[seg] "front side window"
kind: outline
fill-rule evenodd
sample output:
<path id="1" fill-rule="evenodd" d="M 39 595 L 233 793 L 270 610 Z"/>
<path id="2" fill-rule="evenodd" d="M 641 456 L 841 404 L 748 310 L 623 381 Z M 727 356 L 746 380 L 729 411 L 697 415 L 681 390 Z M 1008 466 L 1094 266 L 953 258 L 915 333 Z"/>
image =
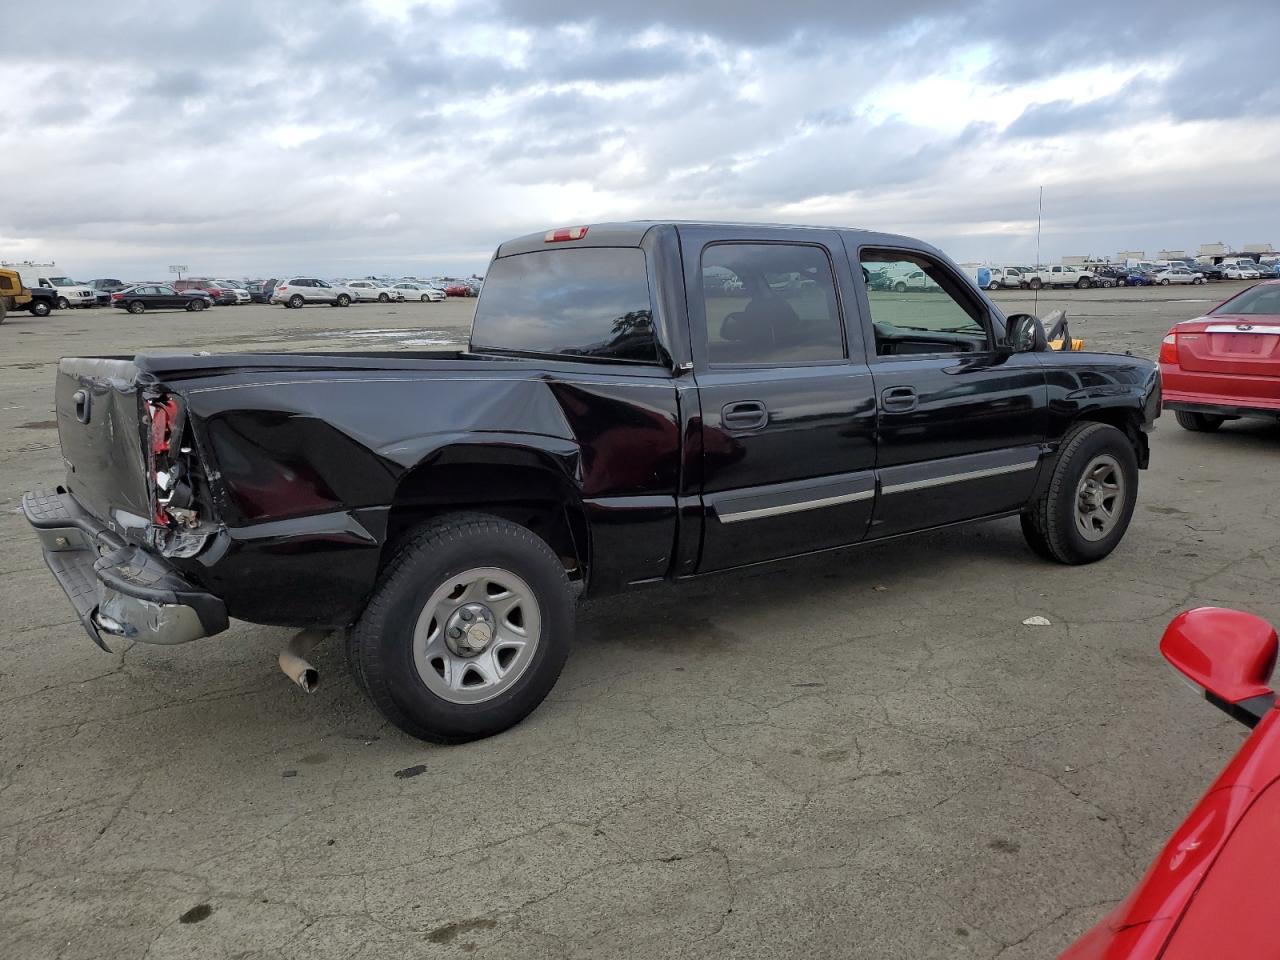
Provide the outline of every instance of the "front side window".
<path id="1" fill-rule="evenodd" d="M 774 243 L 724 243 L 707 246 L 702 253 L 702 292 L 705 308 L 708 361 L 714 365 L 759 364 L 786 365 L 839 361 L 845 357 L 843 328 L 831 265 L 826 251 L 818 246 Z"/>
<path id="2" fill-rule="evenodd" d="M 924 255 L 901 251 L 862 249 L 861 261 L 875 334 L 877 356 L 893 356 L 911 354 L 948 354 L 984 351 L 991 347 L 982 307 L 951 272 Z"/>
<path id="3" fill-rule="evenodd" d="M 644 251 L 638 248 L 601 248 L 543 250 L 500 258 L 493 263 L 477 305 L 471 339 L 472 349 L 652 363 L 659 361 Z"/>

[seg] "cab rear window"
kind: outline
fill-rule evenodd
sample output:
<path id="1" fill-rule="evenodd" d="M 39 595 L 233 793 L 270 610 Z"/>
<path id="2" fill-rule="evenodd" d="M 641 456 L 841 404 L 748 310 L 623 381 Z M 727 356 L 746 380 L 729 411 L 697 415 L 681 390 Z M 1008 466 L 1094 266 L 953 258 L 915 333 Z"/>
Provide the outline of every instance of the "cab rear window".
<path id="1" fill-rule="evenodd" d="M 652 304 L 644 252 L 636 248 L 576 248 L 534 252 L 496 259 L 487 273 L 473 323 L 471 349 L 651 363 L 659 362 L 659 355 L 652 321 Z"/>

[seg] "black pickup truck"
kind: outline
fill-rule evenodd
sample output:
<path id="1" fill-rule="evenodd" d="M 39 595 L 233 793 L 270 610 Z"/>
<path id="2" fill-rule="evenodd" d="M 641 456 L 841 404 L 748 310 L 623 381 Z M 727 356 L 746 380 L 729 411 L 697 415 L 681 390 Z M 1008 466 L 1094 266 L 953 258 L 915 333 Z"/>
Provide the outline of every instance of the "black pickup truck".
<path id="1" fill-rule="evenodd" d="M 937 249 L 906 237 L 843 229 L 656 222 L 591 225 L 529 236 L 502 244 L 489 267 L 466 350 L 424 353 L 183 354 L 61 360 L 55 390 L 66 483 L 23 497 L 50 566 L 95 641 L 183 642 L 219 633 L 232 617 L 263 624 L 345 629 L 350 667 L 382 713 L 413 736 L 448 742 L 494 734 L 527 716 L 553 687 L 571 644 L 575 599 L 982 519 L 1018 515 L 1033 552 L 1067 564 L 1101 560 L 1117 545 L 1130 520 L 1161 394 L 1155 365 L 1130 356 L 1048 351 L 1039 319 L 1003 314 Z M 869 290 L 871 275 L 905 279 Z"/>

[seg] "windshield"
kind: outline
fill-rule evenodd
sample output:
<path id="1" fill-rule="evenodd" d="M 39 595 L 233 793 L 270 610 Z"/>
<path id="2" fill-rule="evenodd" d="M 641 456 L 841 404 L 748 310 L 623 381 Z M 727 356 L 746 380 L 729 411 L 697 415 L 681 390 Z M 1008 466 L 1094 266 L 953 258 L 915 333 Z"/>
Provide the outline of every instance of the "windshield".
<path id="1" fill-rule="evenodd" d="M 1211 315 L 1229 315 L 1280 316 L 1280 286 L 1267 283 L 1252 287 L 1211 311 Z"/>
<path id="2" fill-rule="evenodd" d="M 582 248 L 541 251 L 502 258 L 494 262 L 477 307 L 471 337 L 472 348 L 600 358 L 652 363 L 658 361 L 645 254 L 638 248 Z"/>
<path id="3" fill-rule="evenodd" d="M 72 286 L 76 285 L 75 281 L 67 277 L 53 277 L 48 278 L 50 283 L 57 287 Z"/>

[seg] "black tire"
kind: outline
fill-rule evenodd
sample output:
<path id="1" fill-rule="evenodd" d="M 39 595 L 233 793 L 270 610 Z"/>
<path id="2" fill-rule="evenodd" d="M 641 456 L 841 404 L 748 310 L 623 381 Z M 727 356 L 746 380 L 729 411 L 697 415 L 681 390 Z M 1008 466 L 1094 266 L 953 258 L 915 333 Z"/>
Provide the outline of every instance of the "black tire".
<path id="1" fill-rule="evenodd" d="M 1204 277 L 1200 276 L 1193 279 L 1192 284 L 1197 285 L 1203 284 L 1205 281 Z"/>
<path id="2" fill-rule="evenodd" d="M 1170 285 L 1170 281 L 1168 278 L 1160 279 L 1160 285 L 1165 286 Z"/>
<path id="3" fill-rule="evenodd" d="M 31 314 L 38 317 L 43 317 L 47 316 L 51 313 L 52 308 L 48 301 L 44 299 L 35 299 L 28 305 L 28 309 Z"/>
<path id="4" fill-rule="evenodd" d="M 195 312 L 203 311 L 206 307 L 205 302 L 201 299 L 192 299 L 187 307 L 188 311 Z"/>
<path id="5" fill-rule="evenodd" d="M 129 303 L 128 312 L 136 315 L 145 313 L 146 309 L 146 305 L 142 301 L 134 300 Z"/>
<path id="6" fill-rule="evenodd" d="M 1077 289 L 1085 289 L 1090 287 L 1091 285 L 1090 281 L 1086 278 L 1080 278 L 1075 285 Z"/>
<path id="7" fill-rule="evenodd" d="M 293 309 L 299 309 L 303 307 L 305 303 L 305 300 L 302 295 L 295 294 L 288 299 L 287 306 Z"/>
<path id="8" fill-rule="evenodd" d="M 56 298 L 56 308 L 65 310 L 70 308 L 70 301 L 64 297 L 60 296 Z"/>
<path id="9" fill-rule="evenodd" d="M 1039 278 L 1034 278 L 1028 282 L 1028 288 L 1035 290 L 1040 290 L 1043 286 L 1043 281 Z"/>
<path id="10" fill-rule="evenodd" d="M 894 286 L 894 290 L 899 293 L 906 292 L 907 286 L 904 282 L 898 281 Z"/>
<path id="11" fill-rule="evenodd" d="M 1031 549 L 1040 556 L 1065 564 L 1074 565 L 1095 562 L 1109 555 L 1123 537 L 1131 520 L 1138 490 L 1138 467 L 1133 447 L 1123 432 L 1111 425 L 1091 422 L 1075 424 L 1066 434 L 1053 461 L 1049 464 L 1050 478 L 1043 494 L 1027 507 L 1021 516 L 1022 531 Z M 1125 498 L 1114 527 L 1100 540 L 1088 540 L 1076 527 L 1075 516 L 1079 487 L 1086 469 L 1096 456 L 1109 454 L 1118 464 L 1125 482 Z"/>
<path id="12" fill-rule="evenodd" d="M 1180 426 L 1189 431 L 1196 432 L 1213 432 L 1219 429 L 1226 419 L 1224 416 L 1180 410 L 1175 410 L 1175 419 Z"/>
<path id="13" fill-rule="evenodd" d="M 344 293 L 345 294 L 339 294 L 334 304 L 339 307 L 347 307 L 351 304 L 351 300 L 350 296 Z"/>
<path id="14" fill-rule="evenodd" d="M 489 514 L 457 513 L 428 522 L 406 537 L 381 575 L 370 600 L 348 637 L 348 660 L 376 707 L 389 721 L 413 737 L 440 743 L 458 743 L 494 735 L 515 725 L 535 709 L 552 689 L 563 667 L 574 634 L 575 600 L 563 566 L 547 543 L 527 529 Z M 452 703 L 428 689 L 414 664 L 413 641 L 416 622 L 430 594 L 452 577 L 474 567 L 498 567 L 515 573 L 529 585 L 537 601 L 543 631 L 532 659 L 514 684 L 487 701 L 469 704 Z"/>
<path id="15" fill-rule="evenodd" d="M 390 300 L 390 296 L 385 293 L 380 293 L 378 296 L 378 301 L 381 303 L 388 303 Z"/>
<path id="16" fill-rule="evenodd" d="M 421 302 L 430 302 L 430 298 L 427 294 L 423 294 L 420 298 Z"/>

